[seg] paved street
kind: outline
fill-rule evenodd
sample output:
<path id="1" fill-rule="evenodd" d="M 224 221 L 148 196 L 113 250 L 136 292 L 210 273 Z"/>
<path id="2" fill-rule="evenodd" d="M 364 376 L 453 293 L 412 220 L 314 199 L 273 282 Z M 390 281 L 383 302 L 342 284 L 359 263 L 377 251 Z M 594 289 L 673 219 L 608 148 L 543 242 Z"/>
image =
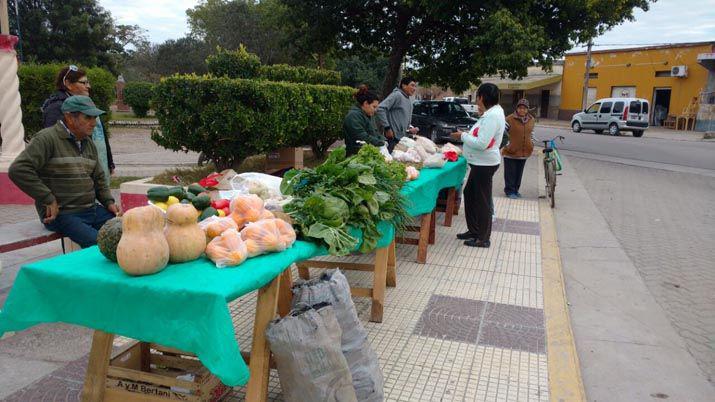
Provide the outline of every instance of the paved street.
<path id="1" fill-rule="evenodd" d="M 575 173 L 615 237 L 637 269 L 649 292 L 665 312 L 672 325 L 711 384 L 715 381 L 715 250 L 712 246 L 715 228 L 715 143 L 703 141 L 680 141 L 650 138 L 614 137 L 590 133 L 578 134 L 554 128 L 538 128 L 535 137 L 540 138 L 562 134 L 567 138 L 560 147 L 568 160 L 571 171 L 565 171 L 563 175 Z M 689 167 L 711 171 L 710 175 L 689 173 L 679 167 Z M 557 187 L 557 217 L 566 212 L 558 209 L 558 192 L 566 189 Z M 619 163 L 614 163 L 610 158 L 618 158 Z M 560 238 L 569 234 L 559 232 Z"/>

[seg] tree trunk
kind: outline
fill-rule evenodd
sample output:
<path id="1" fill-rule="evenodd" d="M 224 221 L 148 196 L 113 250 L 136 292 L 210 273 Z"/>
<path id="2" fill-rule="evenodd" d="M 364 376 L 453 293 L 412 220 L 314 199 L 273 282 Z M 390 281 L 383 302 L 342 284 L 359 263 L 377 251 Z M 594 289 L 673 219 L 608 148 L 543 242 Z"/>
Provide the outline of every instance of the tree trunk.
<path id="1" fill-rule="evenodd" d="M 394 46 L 389 58 L 389 62 L 382 88 L 382 97 L 383 99 L 388 96 L 397 85 L 400 77 L 400 71 L 401 65 L 406 53 L 406 47 L 402 48 Z"/>

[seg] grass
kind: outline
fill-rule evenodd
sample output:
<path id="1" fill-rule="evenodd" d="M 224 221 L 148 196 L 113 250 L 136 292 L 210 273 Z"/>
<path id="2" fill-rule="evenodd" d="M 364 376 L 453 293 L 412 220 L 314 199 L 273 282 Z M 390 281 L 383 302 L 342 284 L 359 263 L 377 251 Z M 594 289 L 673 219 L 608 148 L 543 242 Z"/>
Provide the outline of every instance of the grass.
<path id="1" fill-rule="evenodd" d="M 114 176 L 110 178 L 110 189 L 118 189 L 122 183 L 141 179 L 143 177 L 127 176 Z"/>
<path id="2" fill-rule="evenodd" d="M 153 121 L 157 119 L 153 116 L 149 116 L 142 118 L 136 116 L 131 112 L 126 112 L 116 111 L 112 113 L 112 120 L 116 120 L 143 121 Z"/>
<path id="3" fill-rule="evenodd" d="M 187 184 L 197 182 L 211 173 L 215 171 L 214 166 L 211 164 L 201 167 L 185 168 L 175 168 L 169 169 L 154 177 L 151 183 L 165 185 L 173 185 L 177 183 L 172 178 L 175 176 L 179 177 L 182 183 Z M 240 165 L 238 169 L 235 169 L 236 173 L 255 172 L 265 172 L 265 155 L 256 155 L 248 158 Z M 325 159 L 325 157 L 321 158 L 314 157 L 312 151 L 306 150 L 304 153 L 304 167 L 314 167 L 320 165 Z"/>

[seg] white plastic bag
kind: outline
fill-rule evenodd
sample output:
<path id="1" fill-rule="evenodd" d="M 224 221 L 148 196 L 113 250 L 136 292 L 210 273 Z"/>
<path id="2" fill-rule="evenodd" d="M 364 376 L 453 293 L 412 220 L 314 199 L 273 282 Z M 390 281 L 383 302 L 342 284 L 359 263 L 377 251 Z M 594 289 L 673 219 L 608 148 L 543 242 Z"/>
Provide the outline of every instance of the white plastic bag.
<path id="1" fill-rule="evenodd" d="M 416 141 L 417 145 L 421 146 L 427 153 L 432 154 L 436 153 L 437 151 L 437 147 L 435 143 L 429 139 L 425 137 L 421 136 L 417 136 Z"/>
<path id="2" fill-rule="evenodd" d="M 422 161 L 425 161 L 429 156 L 430 155 L 421 145 L 417 144 L 412 148 L 419 154 L 421 162 Z"/>
<path id="3" fill-rule="evenodd" d="M 462 149 L 455 145 L 451 143 L 447 143 L 442 147 L 441 151 L 442 153 L 450 151 L 453 151 L 457 153 L 457 155 L 461 155 L 462 153 Z"/>
<path id="4" fill-rule="evenodd" d="M 445 165 L 446 161 L 441 153 L 436 153 L 434 154 L 429 156 L 423 163 L 423 167 L 430 168 L 441 168 Z"/>
<path id="5" fill-rule="evenodd" d="M 392 154 L 394 159 L 398 161 L 403 162 L 420 163 L 421 161 L 419 154 L 413 149 L 411 149 L 406 152 L 401 151 L 396 149 Z"/>
<path id="6" fill-rule="evenodd" d="M 415 179 L 419 178 L 420 172 L 413 166 L 406 166 L 406 172 L 407 176 L 406 180 L 409 181 L 415 180 Z"/>
<path id="7" fill-rule="evenodd" d="M 400 139 L 399 144 L 402 144 L 408 148 L 413 148 L 416 144 L 415 140 L 412 139 L 406 136 L 405 136 Z"/>
<path id="8" fill-rule="evenodd" d="M 379 148 L 380 153 L 384 156 L 386 162 L 389 162 L 393 160 L 392 154 L 391 156 L 390 154 L 386 144 L 384 145 Z"/>

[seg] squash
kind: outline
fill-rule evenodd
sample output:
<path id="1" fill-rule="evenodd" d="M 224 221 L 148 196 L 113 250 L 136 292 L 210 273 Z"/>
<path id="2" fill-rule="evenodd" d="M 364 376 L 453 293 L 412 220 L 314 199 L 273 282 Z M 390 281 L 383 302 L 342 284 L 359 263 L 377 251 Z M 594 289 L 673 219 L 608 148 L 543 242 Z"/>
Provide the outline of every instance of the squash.
<path id="1" fill-rule="evenodd" d="M 197 217 L 199 213 L 192 205 L 182 204 L 173 204 L 167 210 L 167 226 L 165 230 L 165 235 L 169 246 L 170 254 L 170 262 L 175 263 L 187 262 L 199 258 L 206 248 L 206 236 L 203 230 L 199 226 L 197 222 Z"/>
<path id="2" fill-rule="evenodd" d="M 116 250 L 118 264 L 125 273 L 136 276 L 156 273 L 164 269 L 169 261 L 169 246 L 163 232 L 165 219 L 164 214 L 160 209 L 149 205 L 128 210 L 122 217 L 122 235 Z"/>
<path id="3" fill-rule="evenodd" d="M 109 220 L 99 229 L 97 237 L 97 242 L 99 250 L 105 257 L 111 261 L 116 262 L 117 260 L 116 250 L 122 235 L 122 221 L 121 217 L 116 217 Z"/>

